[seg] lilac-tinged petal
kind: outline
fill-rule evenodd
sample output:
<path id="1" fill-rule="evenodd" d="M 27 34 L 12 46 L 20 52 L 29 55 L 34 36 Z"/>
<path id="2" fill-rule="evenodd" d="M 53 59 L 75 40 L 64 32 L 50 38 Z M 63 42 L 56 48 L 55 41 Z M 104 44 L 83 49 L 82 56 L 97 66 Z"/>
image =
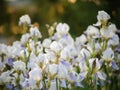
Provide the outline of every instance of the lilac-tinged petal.
<path id="1" fill-rule="evenodd" d="M 14 86 L 11 84 L 6 84 L 6 88 L 9 90 L 13 90 Z"/>
<path id="2" fill-rule="evenodd" d="M 64 60 L 63 61 L 62 59 L 61 64 L 68 68 L 70 67 L 70 63 L 68 61 Z"/>
<path id="3" fill-rule="evenodd" d="M 71 80 L 75 81 L 76 79 L 76 75 L 75 77 L 74 73 L 71 72 L 69 75 Z"/>
<path id="4" fill-rule="evenodd" d="M 85 60 L 80 60 L 79 67 L 80 67 L 80 71 L 83 72 L 88 70 L 88 68 L 86 64 Z"/>
<path id="5" fill-rule="evenodd" d="M 10 66 L 13 66 L 14 59 L 13 58 L 9 58 L 8 61 L 8 63 L 6 63 Z"/>
<path id="6" fill-rule="evenodd" d="M 117 62 L 113 61 L 109 64 L 113 69 L 118 70 L 119 68 L 116 63 Z"/>
<path id="7" fill-rule="evenodd" d="M 75 82 L 74 84 L 77 88 L 77 86 L 80 87 L 84 88 L 84 86 L 79 82 Z"/>
<path id="8" fill-rule="evenodd" d="M 82 81 L 86 76 L 88 72 L 83 72 L 79 73 L 79 81 Z"/>
<path id="9" fill-rule="evenodd" d="M 80 79 L 79 78 L 78 74 L 74 71 L 70 72 L 68 76 L 68 80 L 72 82 L 76 82 Z"/>
<path id="10" fill-rule="evenodd" d="M 98 81 L 98 76 L 96 72 L 94 75 L 94 82 L 97 86 L 99 84 Z"/>
<path id="11" fill-rule="evenodd" d="M 65 80 L 61 80 L 60 83 L 61 87 L 67 88 L 66 87 L 66 81 Z"/>
<path id="12" fill-rule="evenodd" d="M 106 76 L 107 77 L 105 73 L 103 72 L 99 72 L 101 71 L 97 72 L 97 76 L 102 80 L 106 80 Z"/>

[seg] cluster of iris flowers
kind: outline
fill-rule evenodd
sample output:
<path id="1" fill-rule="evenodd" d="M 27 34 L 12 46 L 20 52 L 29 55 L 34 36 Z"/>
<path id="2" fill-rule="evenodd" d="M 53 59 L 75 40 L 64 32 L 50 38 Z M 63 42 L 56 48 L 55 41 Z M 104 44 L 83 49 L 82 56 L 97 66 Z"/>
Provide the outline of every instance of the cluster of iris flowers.
<path id="1" fill-rule="evenodd" d="M 1 89 L 10 90 L 96 90 L 100 89 L 107 90 L 114 87 L 113 84 L 115 81 L 111 79 L 116 76 L 117 74 L 119 78 L 119 74 L 116 73 L 119 71 L 120 62 L 119 45 L 119 37 L 116 33 L 117 29 L 114 23 L 109 22 L 110 16 L 104 11 L 99 11 L 97 17 L 98 22 L 96 24 L 90 25 L 87 28 L 85 32 L 81 35 L 75 38 L 73 38 L 69 32 L 70 28 L 67 23 L 54 23 L 51 27 L 50 25 L 46 25 L 48 30 L 49 37 L 42 40 L 42 36 L 37 26 L 31 24 L 31 20 L 29 16 L 28 15 L 24 15 L 20 17 L 19 25 L 23 28 L 24 33 L 21 38 L 20 41 L 16 41 L 11 45 L 0 44 L 0 85 Z M 118 84 L 120 83 L 115 83 Z"/>

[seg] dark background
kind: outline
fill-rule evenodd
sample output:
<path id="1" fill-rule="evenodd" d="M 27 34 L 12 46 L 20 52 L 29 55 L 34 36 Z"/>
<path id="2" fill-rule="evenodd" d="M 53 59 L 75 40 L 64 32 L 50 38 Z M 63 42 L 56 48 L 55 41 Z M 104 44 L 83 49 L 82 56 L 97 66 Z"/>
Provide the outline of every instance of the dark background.
<path id="1" fill-rule="evenodd" d="M 69 24 L 71 29 L 70 32 L 71 33 L 73 37 L 75 37 L 81 34 L 86 29 L 88 25 L 93 24 L 97 22 L 97 18 L 96 17 L 99 10 L 103 10 L 110 14 L 111 18 L 111 22 L 116 24 L 117 28 L 120 29 L 120 0 L 0 0 L 0 42 L 9 44 L 10 43 L 17 39 L 18 40 L 19 40 L 21 35 L 22 35 L 22 31 L 19 29 L 18 25 L 19 17 L 25 14 L 27 14 L 31 17 L 32 23 L 36 23 L 35 22 L 39 23 L 39 28 L 43 35 L 43 38 L 47 37 L 47 29 L 45 26 L 46 24 L 50 24 L 51 25 L 55 22 L 65 22 Z"/>

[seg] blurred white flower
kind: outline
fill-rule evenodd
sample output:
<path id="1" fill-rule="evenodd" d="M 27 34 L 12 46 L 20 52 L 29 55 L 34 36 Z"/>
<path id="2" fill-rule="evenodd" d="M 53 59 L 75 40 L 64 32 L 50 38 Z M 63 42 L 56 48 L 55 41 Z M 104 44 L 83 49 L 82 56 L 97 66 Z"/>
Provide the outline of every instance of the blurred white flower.
<path id="1" fill-rule="evenodd" d="M 66 79 L 68 75 L 68 71 L 66 67 L 64 65 L 60 64 L 58 67 L 58 78 L 62 79 Z"/>
<path id="2" fill-rule="evenodd" d="M 91 25 L 89 26 L 88 26 L 87 30 L 85 32 L 88 36 L 97 35 L 99 34 L 99 29 Z"/>
<path id="3" fill-rule="evenodd" d="M 36 85 L 36 81 L 32 78 L 27 78 L 29 79 L 25 79 L 21 85 L 25 90 L 35 90 L 37 86 Z"/>
<path id="4" fill-rule="evenodd" d="M 20 78 L 20 85 L 22 85 L 25 80 L 25 78 L 22 72 L 19 76 Z"/>
<path id="5" fill-rule="evenodd" d="M 31 38 L 32 36 L 40 38 L 42 38 L 42 36 L 38 28 L 39 27 L 31 27 L 30 30 L 30 34 Z"/>
<path id="6" fill-rule="evenodd" d="M 27 43 L 29 41 L 30 35 L 31 34 L 25 33 L 27 34 L 23 34 L 21 38 L 21 42 L 23 45 Z"/>
<path id="7" fill-rule="evenodd" d="M 2 73 L 1 72 L 0 79 L 0 84 L 7 83 L 9 83 L 11 79 L 10 75 L 11 73 L 12 72 L 8 70 L 6 71 Z"/>
<path id="8" fill-rule="evenodd" d="M 86 63 L 85 60 L 80 60 L 80 61 L 79 65 L 80 69 L 81 72 L 85 72 L 88 71 L 88 68 Z"/>
<path id="9" fill-rule="evenodd" d="M 50 86 L 51 87 L 47 90 L 57 90 L 56 83 L 56 81 L 54 80 L 52 80 Z"/>
<path id="10" fill-rule="evenodd" d="M 50 45 L 50 49 L 54 51 L 55 53 L 59 53 L 61 51 L 62 47 L 61 43 L 57 42 L 58 41 L 53 41 Z"/>
<path id="11" fill-rule="evenodd" d="M 23 49 L 25 47 L 22 47 L 22 43 L 19 41 L 14 41 L 13 44 L 13 46 L 19 49 Z"/>
<path id="12" fill-rule="evenodd" d="M 56 27 L 56 29 L 57 33 L 62 34 L 67 34 L 69 32 L 70 26 L 69 28 L 68 24 L 64 23 L 59 23 Z"/>
<path id="13" fill-rule="evenodd" d="M 108 29 L 114 32 L 114 34 L 117 30 L 117 28 L 115 24 L 110 24 L 108 27 Z"/>
<path id="14" fill-rule="evenodd" d="M 70 53 L 68 49 L 69 48 L 65 48 L 61 51 L 60 56 L 60 58 L 65 60 L 69 60 L 70 58 Z"/>
<path id="15" fill-rule="evenodd" d="M 22 16 L 21 16 L 19 20 L 19 25 L 22 25 L 23 23 L 27 23 L 25 24 L 30 25 L 31 24 L 31 20 L 29 16 L 27 14 Z"/>
<path id="16" fill-rule="evenodd" d="M 38 54 L 43 52 L 43 47 L 41 43 L 39 42 L 36 43 L 36 44 L 34 53 Z"/>
<path id="17" fill-rule="evenodd" d="M 91 54 L 90 53 L 87 49 L 83 48 L 80 50 L 80 53 L 82 56 L 83 57 L 86 59 L 90 57 Z"/>
<path id="18" fill-rule="evenodd" d="M 91 54 L 95 54 L 99 52 L 101 48 L 100 44 L 97 42 L 92 42 L 94 43 L 89 43 L 87 44 L 87 48 L 90 52 Z"/>
<path id="19" fill-rule="evenodd" d="M 39 68 L 38 64 L 34 62 L 29 62 L 27 66 L 28 70 L 36 68 Z"/>
<path id="20" fill-rule="evenodd" d="M 112 61 L 114 58 L 114 53 L 112 49 L 111 48 L 107 48 L 102 54 L 102 58 L 106 61 Z"/>
<path id="21" fill-rule="evenodd" d="M 112 32 L 114 31 L 108 28 L 101 28 L 100 31 L 102 37 L 106 39 L 111 38 L 115 35 L 115 32 Z"/>
<path id="22" fill-rule="evenodd" d="M 74 39 L 70 36 L 72 35 L 66 34 L 68 35 L 64 35 L 60 37 L 58 41 L 65 47 L 65 46 L 74 45 Z"/>
<path id="23" fill-rule="evenodd" d="M 41 53 L 39 53 L 38 57 L 37 55 L 38 59 L 36 61 L 37 64 L 44 63 L 45 61 L 45 54 Z"/>
<path id="24" fill-rule="evenodd" d="M 77 56 L 77 51 L 75 47 L 71 45 L 67 46 L 66 49 L 68 49 L 70 53 L 70 58 L 75 57 L 73 56 Z"/>
<path id="25" fill-rule="evenodd" d="M 37 62 L 39 58 L 36 56 L 34 52 L 32 52 L 29 57 L 29 61 L 32 62 L 36 63 L 36 60 Z"/>
<path id="26" fill-rule="evenodd" d="M 57 58 L 54 52 L 48 52 L 45 56 L 45 57 L 47 60 L 55 63 L 57 59 Z M 46 60 L 45 63 L 47 63 Z"/>
<path id="27" fill-rule="evenodd" d="M 6 50 L 7 50 L 7 56 L 10 57 L 15 58 L 13 57 L 19 56 L 22 49 L 23 48 L 19 48 L 14 46 L 8 46 Z M 11 51 L 12 51 L 12 52 L 11 53 Z"/>
<path id="28" fill-rule="evenodd" d="M 56 64 L 49 64 L 48 69 L 49 72 L 52 77 L 54 75 L 57 74 L 58 70 L 58 65 Z"/>
<path id="29" fill-rule="evenodd" d="M 108 15 L 105 11 L 98 11 L 98 13 L 97 17 L 98 21 L 102 22 L 100 21 L 102 20 L 106 21 L 110 19 L 109 13 Z"/>
<path id="30" fill-rule="evenodd" d="M 49 48 L 50 47 L 51 41 L 50 39 L 44 39 L 42 45 L 44 46 L 42 47 Z"/>
<path id="31" fill-rule="evenodd" d="M 100 51 L 101 47 L 100 43 L 96 42 L 95 45 L 95 52 L 98 53 Z"/>
<path id="32" fill-rule="evenodd" d="M 34 40 L 30 39 L 27 47 L 29 50 L 35 52 L 35 44 Z"/>
<path id="33" fill-rule="evenodd" d="M 68 46 L 66 46 L 60 53 L 60 58 L 65 60 L 69 60 L 68 61 L 75 56 L 77 56 L 77 52 L 74 46 L 70 45 Z"/>
<path id="34" fill-rule="evenodd" d="M 108 22 L 110 18 L 110 16 L 104 11 L 99 11 L 97 17 L 98 21 L 96 25 L 100 27 L 98 28 L 91 25 L 89 26 L 88 27 L 84 34 L 74 39 L 70 34 L 69 31 L 70 27 L 65 23 L 63 23 L 55 24 L 52 26 L 47 25 L 48 28 L 49 38 L 43 39 L 43 43 L 39 40 L 42 36 L 37 26 L 34 26 L 30 25 L 31 21 L 28 15 L 22 16 L 20 20 L 19 24 L 24 26 L 28 25 L 32 26 L 30 28 L 30 33 L 23 34 L 20 41 L 16 41 L 10 46 L 4 44 L 0 44 L 0 85 L 5 85 L 9 89 L 15 87 L 14 89 L 20 89 L 21 88 L 25 90 L 37 90 L 41 89 L 56 90 L 60 87 L 58 86 L 65 88 L 72 89 L 72 87 L 80 87 L 84 88 L 85 84 L 90 84 L 85 82 L 82 86 L 82 82 L 85 78 L 85 80 L 92 81 L 91 84 L 97 84 L 95 85 L 101 84 L 101 80 L 103 83 L 107 77 L 107 81 L 110 78 L 106 76 L 108 75 L 112 75 L 112 72 L 104 72 L 103 62 L 104 62 L 110 66 L 105 69 L 109 69 L 111 67 L 115 70 L 119 70 L 119 65 L 116 64 L 120 61 L 119 46 L 119 37 L 116 33 L 117 29 L 115 25 Z M 53 32 L 56 27 L 56 33 Z M 91 77 L 92 78 L 87 78 L 87 77 Z M 19 87 L 19 86 L 16 85 L 20 85 L 20 88 Z M 47 88 L 44 87 L 47 86 Z"/>
<path id="35" fill-rule="evenodd" d="M 110 40 L 109 38 L 108 45 L 108 46 L 112 46 L 110 45 L 115 46 L 119 44 L 119 37 L 116 33 Z"/>
<path id="36" fill-rule="evenodd" d="M 19 70 L 24 71 L 26 70 L 26 66 L 24 62 L 20 60 L 19 61 L 15 61 L 13 62 L 13 66 L 14 70 L 19 71 Z"/>
<path id="37" fill-rule="evenodd" d="M 77 45 L 82 45 L 87 42 L 87 38 L 83 33 L 82 35 L 76 38 L 75 43 Z"/>
<path id="38" fill-rule="evenodd" d="M 102 64 L 100 60 L 97 59 L 99 58 L 92 58 L 90 59 L 89 60 L 89 65 L 91 69 L 95 69 L 97 71 L 101 68 Z"/>
<path id="39" fill-rule="evenodd" d="M 21 50 L 19 54 L 19 56 L 25 59 L 26 56 L 27 58 L 29 54 L 26 48 L 25 50 Z"/>
<path id="40" fill-rule="evenodd" d="M 42 72 L 41 68 L 36 68 L 32 69 L 29 73 L 29 77 L 36 81 L 40 81 L 42 78 Z"/>

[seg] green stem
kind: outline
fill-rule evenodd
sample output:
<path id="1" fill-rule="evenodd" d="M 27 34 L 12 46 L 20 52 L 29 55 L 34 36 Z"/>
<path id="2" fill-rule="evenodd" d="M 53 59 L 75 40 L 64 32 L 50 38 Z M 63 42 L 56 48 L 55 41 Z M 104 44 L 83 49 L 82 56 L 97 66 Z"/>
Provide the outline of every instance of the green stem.
<path id="1" fill-rule="evenodd" d="M 46 86 L 45 78 L 43 76 L 43 81 L 45 88 L 46 89 L 47 89 Z"/>
<path id="2" fill-rule="evenodd" d="M 56 89 L 59 90 L 59 85 L 57 77 L 56 80 Z"/>

